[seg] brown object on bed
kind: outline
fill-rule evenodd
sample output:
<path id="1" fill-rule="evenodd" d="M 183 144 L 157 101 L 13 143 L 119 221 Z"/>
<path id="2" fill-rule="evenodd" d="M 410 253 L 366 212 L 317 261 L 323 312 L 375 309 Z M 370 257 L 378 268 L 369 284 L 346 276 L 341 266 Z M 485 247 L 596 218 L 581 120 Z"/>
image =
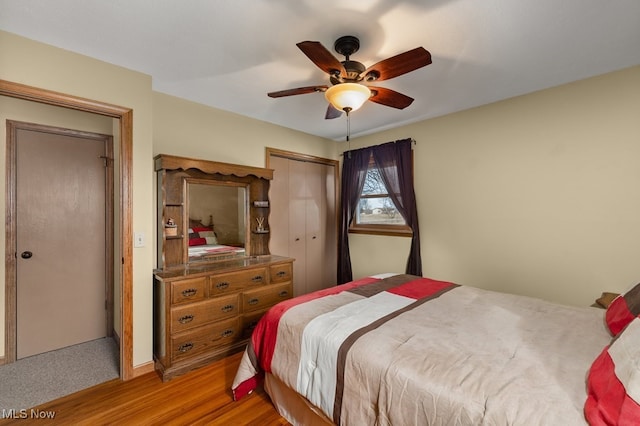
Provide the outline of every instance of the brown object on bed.
<path id="1" fill-rule="evenodd" d="M 596 299 L 596 301 L 597 307 L 601 307 L 606 309 L 611 303 L 619 294 L 620 293 L 603 292 L 600 298 Z"/>

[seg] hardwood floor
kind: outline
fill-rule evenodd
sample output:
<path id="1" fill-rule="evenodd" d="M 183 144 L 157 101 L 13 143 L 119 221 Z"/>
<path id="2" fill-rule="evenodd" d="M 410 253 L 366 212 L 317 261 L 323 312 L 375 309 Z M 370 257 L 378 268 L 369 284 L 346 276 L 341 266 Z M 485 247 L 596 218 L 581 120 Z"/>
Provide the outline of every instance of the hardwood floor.
<path id="1" fill-rule="evenodd" d="M 265 392 L 261 389 L 237 402 L 233 401 L 230 388 L 243 353 L 239 353 L 164 383 L 155 372 L 124 382 L 118 379 L 90 388 L 23 412 L 0 412 L 0 417 L 14 417 L 0 420 L 0 425 L 30 424 L 29 420 L 38 425 L 60 424 L 87 425 L 234 425 L 290 425 L 287 421 L 278 414 Z"/>

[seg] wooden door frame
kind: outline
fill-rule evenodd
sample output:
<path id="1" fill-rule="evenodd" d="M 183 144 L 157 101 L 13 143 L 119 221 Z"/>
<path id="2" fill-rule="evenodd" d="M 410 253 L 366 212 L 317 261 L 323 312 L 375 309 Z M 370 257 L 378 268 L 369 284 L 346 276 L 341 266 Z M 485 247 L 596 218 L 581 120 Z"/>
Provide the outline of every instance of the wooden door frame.
<path id="1" fill-rule="evenodd" d="M 120 188 L 119 206 L 120 214 L 120 250 L 122 258 L 120 276 L 120 303 L 121 325 L 120 348 L 120 380 L 128 380 L 134 378 L 133 357 L 133 255 L 132 198 L 133 176 L 132 172 L 133 152 L 133 109 L 25 85 L 0 79 L 0 95 L 55 106 L 111 117 L 119 120 L 120 146 L 119 152 Z M 9 265 L 9 258 L 16 255 L 15 250 L 16 244 L 15 235 L 10 235 L 8 227 L 17 219 L 13 216 L 6 216 L 5 265 Z M 16 274 L 15 267 L 6 269 L 5 276 L 5 302 L 16 299 L 15 288 L 9 288 L 6 281 Z M 6 203 L 15 201 L 15 188 L 11 188 L 6 185 Z M 15 312 L 5 312 L 5 328 L 9 321 L 15 322 Z M 15 326 L 12 335 L 5 334 L 5 353 L 8 340 L 15 341 Z M 6 211 L 15 211 L 15 206 L 7 206 Z M 11 354 L 6 353 L 7 357 L 15 356 L 15 352 Z"/>

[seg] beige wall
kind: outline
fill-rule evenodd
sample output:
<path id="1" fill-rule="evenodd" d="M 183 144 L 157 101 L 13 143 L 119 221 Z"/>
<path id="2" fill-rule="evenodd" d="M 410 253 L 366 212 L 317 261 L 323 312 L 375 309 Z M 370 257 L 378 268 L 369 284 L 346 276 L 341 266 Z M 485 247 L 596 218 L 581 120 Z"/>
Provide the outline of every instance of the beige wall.
<path id="1" fill-rule="evenodd" d="M 624 70 L 353 140 L 353 148 L 410 137 L 417 140 L 414 152 L 415 178 L 422 244 L 423 273 L 427 276 L 480 287 L 534 296 L 568 304 L 589 305 L 603 291 L 621 291 L 640 280 L 640 118 L 640 66 Z M 354 235 L 350 237 L 354 277 L 391 270 L 404 271 L 409 247 L 408 239 Z"/>
<path id="2" fill-rule="evenodd" d="M 265 168 L 265 148 L 270 147 L 335 159 L 337 146 L 335 142 L 246 117 L 226 111 L 208 107 L 176 97 L 153 92 L 153 131 L 154 135 L 153 154 L 168 154 Z"/>

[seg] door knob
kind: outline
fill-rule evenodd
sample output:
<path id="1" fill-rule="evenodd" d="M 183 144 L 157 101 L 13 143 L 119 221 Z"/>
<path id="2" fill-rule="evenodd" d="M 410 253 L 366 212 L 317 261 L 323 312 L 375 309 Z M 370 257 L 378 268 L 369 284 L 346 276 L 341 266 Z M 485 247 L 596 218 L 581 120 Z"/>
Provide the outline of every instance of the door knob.
<path id="1" fill-rule="evenodd" d="M 28 259 L 32 257 L 33 255 L 33 253 L 29 251 L 25 251 L 21 253 L 21 257 L 24 259 Z"/>

